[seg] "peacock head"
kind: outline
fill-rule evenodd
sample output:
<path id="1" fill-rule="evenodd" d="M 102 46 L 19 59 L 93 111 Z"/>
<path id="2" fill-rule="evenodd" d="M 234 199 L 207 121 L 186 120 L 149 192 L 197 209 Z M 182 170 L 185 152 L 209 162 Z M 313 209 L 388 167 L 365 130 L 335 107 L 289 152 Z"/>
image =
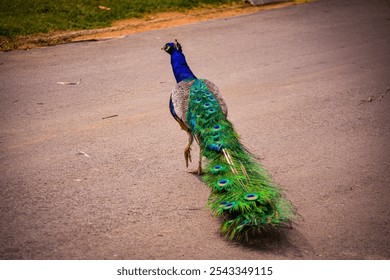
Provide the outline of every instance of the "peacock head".
<path id="1" fill-rule="evenodd" d="M 175 39 L 175 42 L 166 43 L 162 49 L 163 51 L 164 49 L 167 53 L 171 54 L 175 51 L 179 51 L 182 52 L 182 48 L 181 44 L 176 40 L 178 39 Z"/>

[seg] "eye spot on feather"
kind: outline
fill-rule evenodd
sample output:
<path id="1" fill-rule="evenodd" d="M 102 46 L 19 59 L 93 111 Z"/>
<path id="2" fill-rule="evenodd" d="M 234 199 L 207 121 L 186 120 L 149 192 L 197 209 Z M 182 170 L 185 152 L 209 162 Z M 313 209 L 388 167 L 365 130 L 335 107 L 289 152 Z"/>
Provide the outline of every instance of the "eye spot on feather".
<path id="1" fill-rule="evenodd" d="M 218 182 L 218 186 L 222 187 L 226 186 L 229 182 L 229 180 L 227 179 L 220 179 Z"/>
<path id="2" fill-rule="evenodd" d="M 217 124 L 217 126 L 216 124 L 213 128 L 214 131 L 219 131 L 221 127 L 221 126 Z"/>
<path id="3" fill-rule="evenodd" d="M 209 147 L 210 150 L 219 152 L 221 150 L 222 146 L 219 142 L 217 142 L 210 144 Z"/>
<path id="4" fill-rule="evenodd" d="M 210 171 L 211 171 L 212 174 L 218 174 L 224 172 L 225 168 L 221 165 L 216 165 L 212 167 Z"/>
<path id="5" fill-rule="evenodd" d="M 208 92 L 205 92 L 206 97 L 207 96 L 210 96 L 211 94 L 211 93 L 207 91 Z"/>
<path id="6" fill-rule="evenodd" d="M 211 96 L 208 98 L 210 102 L 211 100 L 212 102 L 217 100 L 213 97 Z"/>
<path id="7" fill-rule="evenodd" d="M 228 203 L 227 201 L 223 201 L 220 203 L 220 207 L 223 207 L 227 205 L 225 204 L 229 204 Z"/>
<path id="8" fill-rule="evenodd" d="M 207 111 L 210 113 L 214 113 L 216 110 L 213 108 L 211 108 Z"/>
<path id="9" fill-rule="evenodd" d="M 221 165 L 217 165 L 212 168 L 214 171 L 218 171 L 222 169 L 222 166 Z"/>
<path id="10" fill-rule="evenodd" d="M 206 108 L 207 108 L 211 106 L 211 103 L 207 102 L 204 104 L 205 109 Z"/>
<path id="11" fill-rule="evenodd" d="M 202 100 L 202 98 L 199 98 L 195 99 L 195 101 L 198 105 Z"/>
<path id="12" fill-rule="evenodd" d="M 225 210 L 231 209 L 234 205 L 234 203 L 232 202 L 225 204 L 223 208 Z"/>
<path id="13" fill-rule="evenodd" d="M 248 193 L 250 194 L 245 195 L 244 199 L 245 197 L 245 201 L 246 200 L 250 201 L 257 200 L 259 196 L 258 195 L 253 193 Z"/>

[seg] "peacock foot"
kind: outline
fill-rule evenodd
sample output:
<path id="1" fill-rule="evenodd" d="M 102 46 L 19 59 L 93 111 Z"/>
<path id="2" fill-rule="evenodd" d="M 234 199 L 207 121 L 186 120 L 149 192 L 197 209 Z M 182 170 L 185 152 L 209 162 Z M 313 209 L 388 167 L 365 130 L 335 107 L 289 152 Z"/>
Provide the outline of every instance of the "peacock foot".
<path id="1" fill-rule="evenodd" d="M 196 175 L 200 175 L 199 176 L 203 174 L 203 171 L 201 167 L 200 167 L 196 170 L 191 171 L 189 172 Z"/>

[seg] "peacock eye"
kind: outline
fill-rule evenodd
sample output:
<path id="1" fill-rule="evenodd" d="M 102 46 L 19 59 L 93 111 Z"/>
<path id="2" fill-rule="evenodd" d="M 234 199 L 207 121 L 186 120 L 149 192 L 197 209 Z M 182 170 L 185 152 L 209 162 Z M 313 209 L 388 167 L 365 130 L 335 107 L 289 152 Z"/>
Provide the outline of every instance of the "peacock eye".
<path id="1" fill-rule="evenodd" d="M 171 46 L 167 45 L 166 44 L 165 51 L 167 51 L 171 48 L 169 47 Z"/>

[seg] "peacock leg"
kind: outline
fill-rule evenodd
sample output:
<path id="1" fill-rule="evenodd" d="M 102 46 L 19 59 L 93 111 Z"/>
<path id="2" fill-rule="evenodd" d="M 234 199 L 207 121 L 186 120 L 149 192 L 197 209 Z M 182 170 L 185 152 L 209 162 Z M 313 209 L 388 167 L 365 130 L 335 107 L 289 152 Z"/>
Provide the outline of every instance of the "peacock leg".
<path id="1" fill-rule="evenodd" d="M 195 139 L 199 146 L 199 160 L 198 169 L 195 171 L 191 173 L 193 173 L 198 175 L 202 175 L 203 172 L 202 167 L 202 148 L 200 143 L 199 138 L 198 136 L 195 136 Z"/>
<path id="2" fill-rule="evenodd" d="M 186 163 L 186 167 L 188 168 L 188 162 L 192 162 L 191 157 L 191 144 L 192 144 L 194 139 L 192 134 L 189 132 L 187 132 L 189 137 L 189 141 L 187 146 L 186 147 L 184 151 L 184 155 Z"/>
<path id="3" fill-rule="evenodd" d="M 202 168 L 202 149 L 203 148 L 199 147 L 199 152 L 200 150 L 199 157 L 199 162 L 197 174 L 200 175 L 203 173 Z"/>

